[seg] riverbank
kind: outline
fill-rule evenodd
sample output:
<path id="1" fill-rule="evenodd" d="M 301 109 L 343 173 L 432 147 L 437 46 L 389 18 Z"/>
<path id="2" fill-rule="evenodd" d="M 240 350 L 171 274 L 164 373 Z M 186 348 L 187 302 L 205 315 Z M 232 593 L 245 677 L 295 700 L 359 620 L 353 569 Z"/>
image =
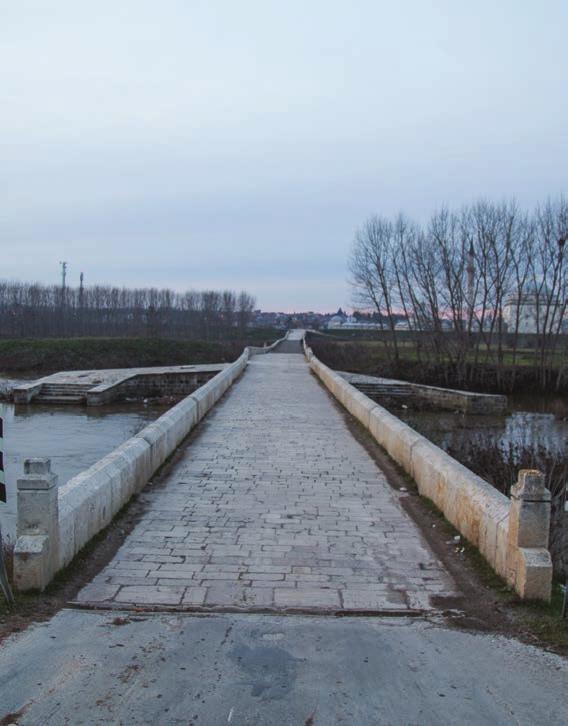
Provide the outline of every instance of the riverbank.
<path id="1" fill-rule="evenodd" d="M 309 345 L 320 360 L 334 370 L 348 371 L 348 372 L 407 381 L 425 385 L 465 390 L 478 393 L 501 394 L 523 393 L 540 390 L 539 370 L 532 365 L 534 351 L 524 354 L 519 352 L 516 365 L 503 368 L 498 372 L 494 365 L 483 363 L 471 364 L 468 377 L 469 383 L 465 382 L 450 363 L 438 364 L 428 360 L 421 360 L 419 349 L 416 344 L 408 342 L 400 344 L 399 359 L 396 363 L 390 358 L 383 342 L 375 340 L 334 340 L 330 337 L 311 334 L 309 338 Z M 568 378 L 559 387 L 542 393 L 568 395 Z M 568 417 L 568 403 L 563 414 Z"/>
<path id="2" fill-rule="evenodd" d="M 251 332 L 246 338 L 224 341 L 213 341 L 146 338 L 63 338 L 27 339 L 0 339 L 0 371 L 10 374 L 21 373 L 39 373 L 46 374 L 64 370 L 106 369 L 113 368 L 164 366 L 234 362 L 247 345 L 261 345 L 274 342 L 279 336 L 277 331 L 263 330 Z"/>

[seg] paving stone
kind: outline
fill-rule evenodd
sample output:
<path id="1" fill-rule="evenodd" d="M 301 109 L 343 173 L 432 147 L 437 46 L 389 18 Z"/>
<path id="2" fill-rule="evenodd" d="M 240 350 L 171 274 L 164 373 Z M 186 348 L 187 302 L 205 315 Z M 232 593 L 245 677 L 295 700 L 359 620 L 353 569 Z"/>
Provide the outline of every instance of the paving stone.
<path id="1" fill-rule="evenodd" d="M 228 582 L 223 584 L 213 583 L 207 589 L 207 594 L 205 600 L 206 604 L 213 605 L 242 606 L 246 603 L 245 586 L 241 584 L 237 584 L 233 582 Z"/>
<path id="2" fill-rule="evenodd" d="M 191 586 L 186 589 L 183 596 L 182 601 L 182 605 L 201 605 L 204 603 L 206 594 L 206 588 L 199 587 L 195 587 Z"/>
<path id="3" fill-rule="evenodd" d="M 182 577 L 170 578 L 167 577 L 163 578 L 159 578 L 155 583 L 161 586 L 172 586 L 176 587 L 183 586 L 192 586 L 194 587 L 200 585 L 200 580 L 189 577 Z"/>
<path id="4" fill-rule="evenodd" d="M 194 571 L 190 569 L 174 569 L 171 565 L 164 569 L 159 569 L 151 571 L 150 576 L 156 578 L 188 579 L 191 580 L 202 579 L 203 575 L 198 570 Z"/>
<path id="5" fill-rule="evenodd" d="M 120 585 L 112 584 L 105 584 L 92 582 L 82 589 L 77 598 L 78 602 L 109 602 L 113 600 L 119 589 Z"/>
<path id="6" fill-rule="evenodd" d="M 157 578 L 145 577 L 139 577 L 124 575 L 120 574 L 120 575 L 108 577 L 109 584 L 118 585 L 131 585 L 135 586 L 150 585 L 156 585 L 158 582 Z"/>
<path id="7" fill-rule="evenodd" d="M 176 605 L 180 604 L 185 588 L 180 587 L 158 586 L 128 586 L 122 587 L 114 599 L 117 603 L 128 603 L 137 605 L 141 604 L 164 605 Z"/>
<path id="8" fill-rule="evenodd" d="M 316 588 L 310 589 L 287 589 L 276 589 L 274 595 L 275 605 L 281 607 L 286 607 L 311 608 L 309 607 L 340 609 L 341 605 L 338 590 Z"/>
<path id="9" fill-rule="evenodd" d="M 162 555 L 143 555 L 143 562 L 158 563 L 165 563 L 180 564 L 184 563 L 184 558 L 180 556 Z"/>
<path id="10" fill-rule="evenodd" d="M 390 591 L 385 591 L 344 589 L 342 590 L 343 608 L 349 610 L 357 610 L 361 609 L 366 610 L 384 611 L 395 610 L 407 610 L 408 604 L 402 593 Z"/>

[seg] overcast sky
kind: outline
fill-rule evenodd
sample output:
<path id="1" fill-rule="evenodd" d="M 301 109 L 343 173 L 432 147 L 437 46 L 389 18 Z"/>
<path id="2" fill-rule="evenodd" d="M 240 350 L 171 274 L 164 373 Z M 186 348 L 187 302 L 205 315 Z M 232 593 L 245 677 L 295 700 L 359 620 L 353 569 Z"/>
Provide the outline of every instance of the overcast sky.
<path id="1" fill-rule="evenodd" d="M 57 282 L 60 260 L 68 260 L 70 285 L 84 272 L 87 283 L 168 286 L 177 289 L 213 287 L 247 288 L 264 310 L 331 310 L 351 303 L 346 263 L 355 228 L 371 213 L 393 214 L 402 209 L 421 220 L 441 204 L 457 205 L 483 196 L 498 199 L 515 195 L 525 206 L 568 189 L 568 2 L 562 0 L 217 0 L 0 0 L 0 277 Z"/>

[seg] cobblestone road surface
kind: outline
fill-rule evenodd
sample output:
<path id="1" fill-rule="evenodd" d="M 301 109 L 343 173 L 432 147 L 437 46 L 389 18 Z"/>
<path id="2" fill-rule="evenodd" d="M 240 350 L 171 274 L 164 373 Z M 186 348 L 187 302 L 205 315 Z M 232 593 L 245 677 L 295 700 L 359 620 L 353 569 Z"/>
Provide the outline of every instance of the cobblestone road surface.
<path id="1" fill-rule="evenodd" d="M 253 358 L 245 373 L 203 423 L 162 487 L 146 493 L 147 512 L 110 564 L 79 594 L 78 601 L 101 606 L 164 606 L 183 608 L 229 608 L 316 611 L 411 611 L 431 608 L 431 595 L 453 595 L 456 587 L 399 503 L 400 494 L 392 490 L 366 450 L 351 435 L 342 412 L 310 372 L 303 356 L 276 353 Z"/>

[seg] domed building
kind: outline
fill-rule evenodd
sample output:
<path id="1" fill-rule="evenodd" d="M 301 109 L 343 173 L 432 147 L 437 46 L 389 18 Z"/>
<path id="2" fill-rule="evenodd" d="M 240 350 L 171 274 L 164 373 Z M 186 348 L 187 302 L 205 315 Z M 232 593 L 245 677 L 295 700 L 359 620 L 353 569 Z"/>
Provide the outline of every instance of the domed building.
<path id="1" fill-rule="evenodd" d="M 327 324 L 327 329 L 334 329 L 341 328 L 345 323 L 346 319 L 343 315 L 336 314 L 330 318 Z"/>

